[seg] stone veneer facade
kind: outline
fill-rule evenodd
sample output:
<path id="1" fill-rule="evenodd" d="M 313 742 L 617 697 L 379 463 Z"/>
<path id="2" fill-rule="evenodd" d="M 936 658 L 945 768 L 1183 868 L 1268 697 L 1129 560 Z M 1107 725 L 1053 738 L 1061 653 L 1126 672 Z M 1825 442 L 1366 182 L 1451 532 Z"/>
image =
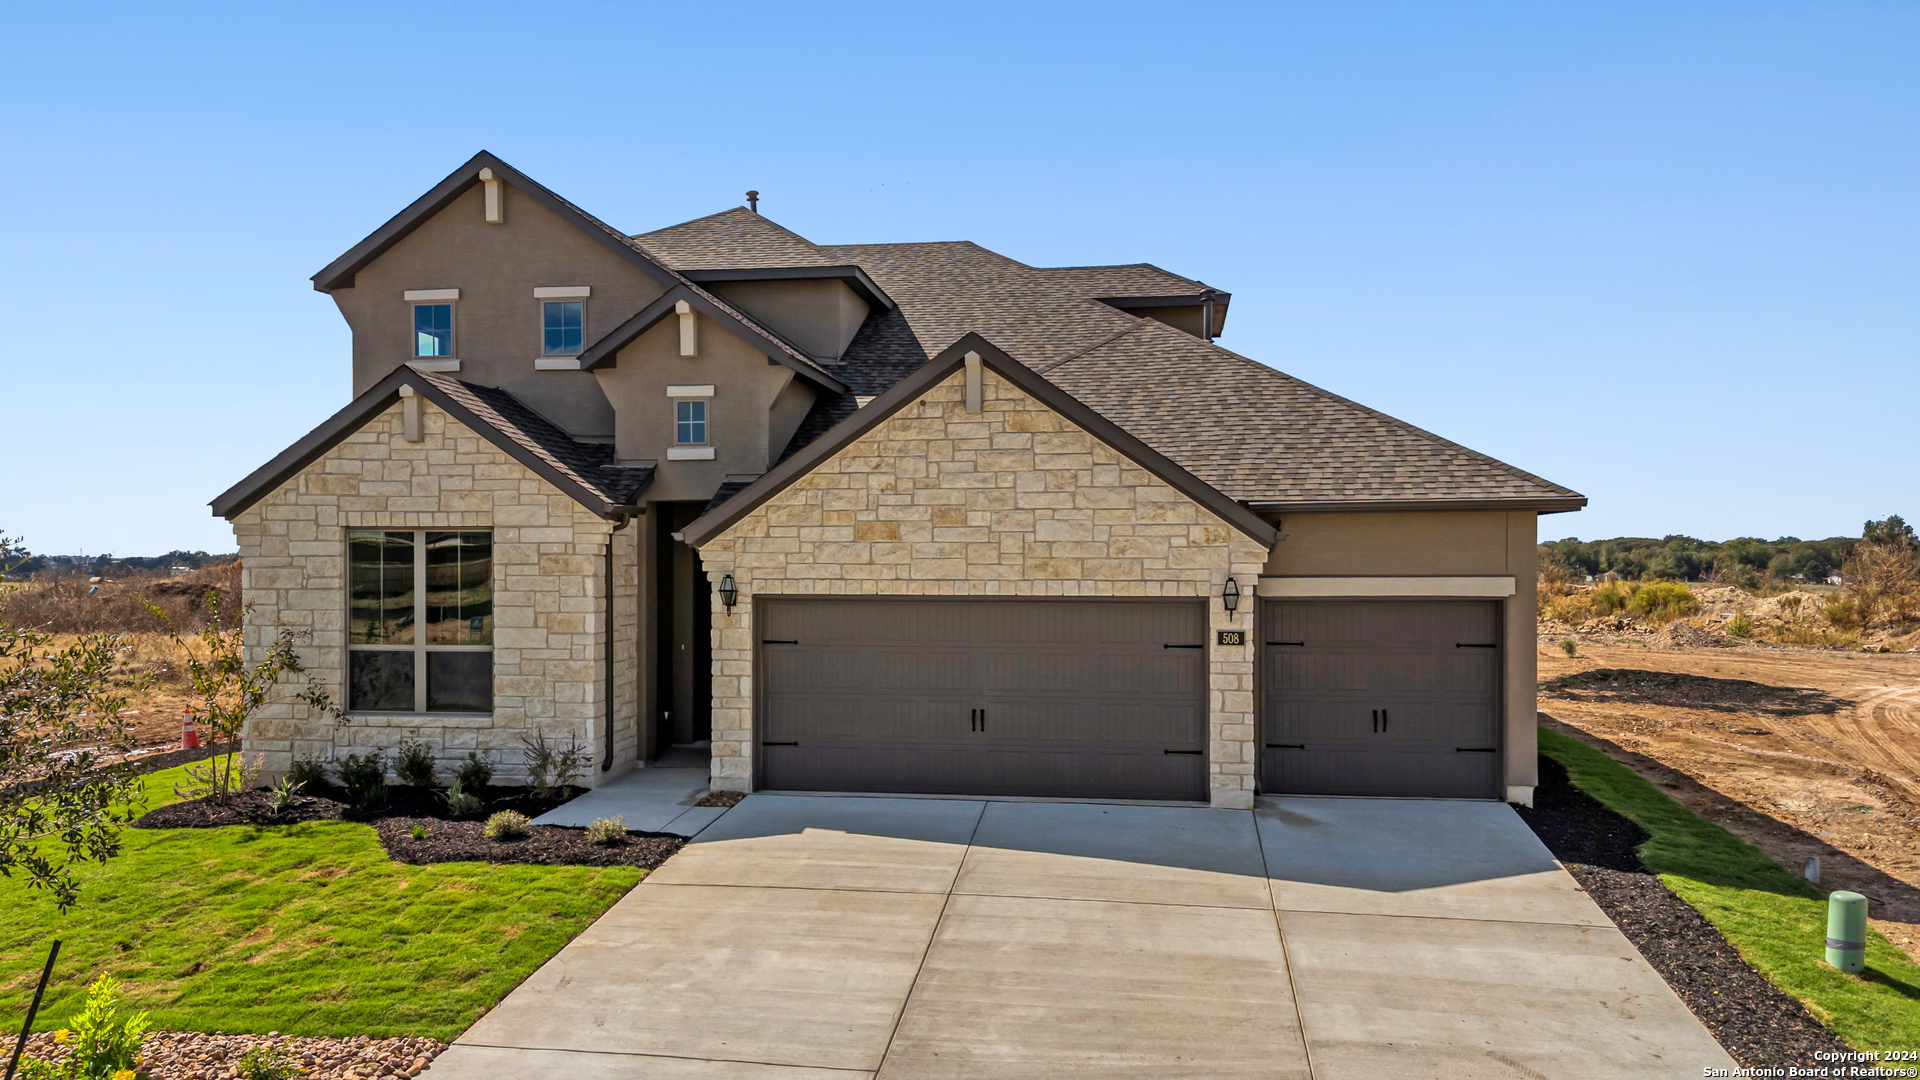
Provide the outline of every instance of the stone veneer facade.
<path id="1" fill-rule="evenodd" d="M 969 414 L 964 407 L 964 370 L 942 382 L 701 547 L 702 562 L 716 587 L 713 614 L 713 788 L 750 791 L 753 780 L 753 596 L 809 594 L 1206 597 L 1211 630 L 1244 629 L 1248 646 L 1224 647 L 1209 633 L 1209 786 L 1213 806 L 1251 808 L 1254 794 L 1255 716 L 1253 587 L 1269 550 L 989 370 L 983 373 L 983 410 Z M 1236 577 L 1246 597 L 1235 615 L 1228 617 L 1218 597 L 1228 576 Z M 731 571 L 740 595 L 731 615 L 718 603 L 718 581 Z"/>
<path id="2" fill-rule="evenodd" d="M 284 627 L 305 635 L 298 647 L 309 674 L 343 707 L 346 642 L 346 535 L 349 528 L 493 530 L 494 704 L 492 715 L 350 715 L 339 721 L 295 699 L 308 676 L 291 676 L 272 700 L 249 720 L 243 738 L 248 755 L 262 754 L 269 774 L 282 773 L 295 758 L 325 758 L 377 748 L 390 752 L 403 739 L 427 741 L 447 767 L 476 750 L 491 760 L 503 781 L 524 780 L 521 738 L 538 730 L 564 741 L 572 734 L 593 754 L 578 782 L 591 785 L 603 778 L 601 729 L 606 711 L 606 554 L 614 537 L 616 592 L 631 599 L 637 579 L 632 528 L 620 531 L 463 425 L 422 399 L 422 441 L 406 441 L 398 402 L 233 520 L 243 565 L 247 650 L 252 661 Z M 637 693 L 629 653 L 615 695 L 626 702 L 625 765 L 633 762 L 632 704 Z M 631 650 L 636 628 L 630 618 L 615 642 Z"/>

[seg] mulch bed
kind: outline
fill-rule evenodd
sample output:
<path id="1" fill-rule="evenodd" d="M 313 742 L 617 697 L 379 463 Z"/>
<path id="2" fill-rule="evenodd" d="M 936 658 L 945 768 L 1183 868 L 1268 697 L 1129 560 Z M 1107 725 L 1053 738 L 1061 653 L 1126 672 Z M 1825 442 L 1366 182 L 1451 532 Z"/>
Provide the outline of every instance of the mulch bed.
<path id="1" fill-rule="evenodd" d="M 1581 886 L 1736 1060 L 1748 1067 L 1809 1065 L 1816 1051 L 1843 1052 L 1851 1049 L 1809 1014 L 1799 1001 L 1785 994 L 1743 961 L 1735 949 L 1699 912 L 1668 890 L 1640 861 L 1635 849 L 1649 837 L 1641 828 L 1571 785 L 1563 766 L 1542 755 L 1534 808 L 1515 808 Z"/>
<path id="2" fill-rule="evenodd" d="M 223 805 L 204 798 L 173 803 L 151 811 L 132 823 L 137 828 L 203 828 L 239 825 L 282 825 L 300 821 L 340 819 L 372 823 L 395 818 L 450 821 L 442 789 L 389 784 L 386 805 L 372 809 L 356 807 L 348 802 L 344 791 L 330 784 L 301 794 L 294 807 L 279 816 L 272 813 L 270 792 L 261 788 L 235 794 Z M 479 792 L 485 807 L 483 816 L 512 809 L 533 818 L 586 792 L 585 788 L 569 788 L 562 798 L 541 799 L 525 786 L 488 786 Z"/>
<path id="3" fill-rule="evenodd" d="M 301 1080 L 358 1080 L 418 1076 L 447 1045 L 431 1038 L 409 1037 L 374 1039 L 365 1036 L 343 1037 L 294 1037 L 271 1033 L 264 1035 L 225 1035 L 196 1032 L 161 1031 L 150 1034 L 141 1048 L 142 1073 L 156 1080 L 203 1080 L 236 1076 L 238 1063 L 249 1050 L 259 1047 L 277 1050 L 298 1069 Z M 29 1038 L 26 1056 L 49 1061 L 64 1060 L 69 1048 L 55 1045 L 51 1033 L 39 1033 Z"/>
<path id="4" fill-rule="evenodd" d="M 684 845 L 685 839 L 670 835 L 631 833 L 621 843 L 597 845 L 585 839 L 584 830 L 552 826 L 532 826 L 527 837 L 514 840 L 492 840 L 484 836 L 482 822 L 389 817 L 374 823 L 382 844 L 391 859 L 402 863 L 479 862 L 548 865 L 628 866 L 646 869 L 657 867 Z M 415 825 L 426 826 L 427 835 L 416 840 L 411 834 Z"/>
<path id="5" fill-rule="evenodd" d="M 735 806 L 746 797 L 746 793 L 738 791 L 710 791 L 693 805 L 700 807 L 708 807 L 729 808 Z"/>

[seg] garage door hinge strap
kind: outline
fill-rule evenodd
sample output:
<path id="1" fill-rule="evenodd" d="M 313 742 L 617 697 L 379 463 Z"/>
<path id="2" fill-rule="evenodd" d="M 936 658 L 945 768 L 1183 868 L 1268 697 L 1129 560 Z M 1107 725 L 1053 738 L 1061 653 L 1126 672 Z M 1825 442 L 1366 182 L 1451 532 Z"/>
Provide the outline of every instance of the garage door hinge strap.
<path id="1" fill-rule="evenodd" d="M 1271 749 L 1305 749 L 1305 744 L 1266 744 L 1266 748 Z"/>
<path id="2" fill-rule="evenodd" d="M 1484 753 L 1491 754 L 1496 752 L 1496 748 L 1489 747 L 1483 748 L 1457 747 L 1455 753 Z"/>
<path id="3" fill-rule="evenodd" d="M 796 741 L 763 741 L 760 745 L 769 747 L 778 746 L 787 746 L 796 747 L 800 744 Z"/>
<path id="4" fill-rule="evenodd" d="M 1305 647 L 1305 641 L 1268 641 L 1267 646 L 1278 646 Z"/>
<path id="5" fill-rule="evenodd" d="M 1202 755 L 1203 751 L 1199 750 L 1183 750 L 1165 749 L 1162 754 L 1169 755 L 1196 756 Z"/>
<path id="6" fill-rule="evenodd" d="M 1490 649 L 1498 647 L 1496 643 L 1456 643 L 1456 648 L 1483 648 Z"/>
<path id="7" fill-rule="evenodd" d="M 1163 649 L 1199 649 L 1203 647 L 1201 644 L 1163 644 Z"/>
<path id="8" fill-rule="evenodd" d="M 767 645 L 796 645 L 800 643 L 796 640 L 784 639 L 763 639 L 761 643 Z"/>

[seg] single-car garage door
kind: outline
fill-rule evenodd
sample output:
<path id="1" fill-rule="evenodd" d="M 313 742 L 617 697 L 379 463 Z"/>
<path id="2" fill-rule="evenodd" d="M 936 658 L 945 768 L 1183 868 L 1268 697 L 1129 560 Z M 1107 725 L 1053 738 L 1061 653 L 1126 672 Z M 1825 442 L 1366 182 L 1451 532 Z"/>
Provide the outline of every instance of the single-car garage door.
<path id="1" fill-rule="evenodd" d="M 1263 791 L 1278 793 L 1421 797 L 1494 798 L 1500 794 L 1498 605 L 1488 601 L 1265 601 L 1264 608 Z"/>
<path id="2" fill-rule="evenodd" d="M 757 732 L 761 789 L 1198 800 L 1207 797 L 1206 612 L 1203 601 L 1024 599 L 767 598 L 756 606 L 758 652 Z"/>

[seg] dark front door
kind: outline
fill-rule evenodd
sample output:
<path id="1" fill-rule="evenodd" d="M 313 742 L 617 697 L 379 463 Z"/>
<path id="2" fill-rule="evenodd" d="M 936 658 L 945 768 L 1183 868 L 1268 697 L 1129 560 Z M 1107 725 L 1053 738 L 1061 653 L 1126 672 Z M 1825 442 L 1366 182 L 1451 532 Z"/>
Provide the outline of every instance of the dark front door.
<path id="1" fill-rule="evenodd" d="M 1263 790 L 1271 793 L 1478 798 L 1498 798 L 1500 781 L 1498 604 L 1486 601 L 1265 601 L 1264 608 Z"/>
<path id="2" fill-rule="evenodd" d="M 758 749 L 763 789 L 1197 800 L 1206 798 L 1206 613 L 1199 601 L 821 598 L 761 600 L 755 612 L 759 642 Z"/>

